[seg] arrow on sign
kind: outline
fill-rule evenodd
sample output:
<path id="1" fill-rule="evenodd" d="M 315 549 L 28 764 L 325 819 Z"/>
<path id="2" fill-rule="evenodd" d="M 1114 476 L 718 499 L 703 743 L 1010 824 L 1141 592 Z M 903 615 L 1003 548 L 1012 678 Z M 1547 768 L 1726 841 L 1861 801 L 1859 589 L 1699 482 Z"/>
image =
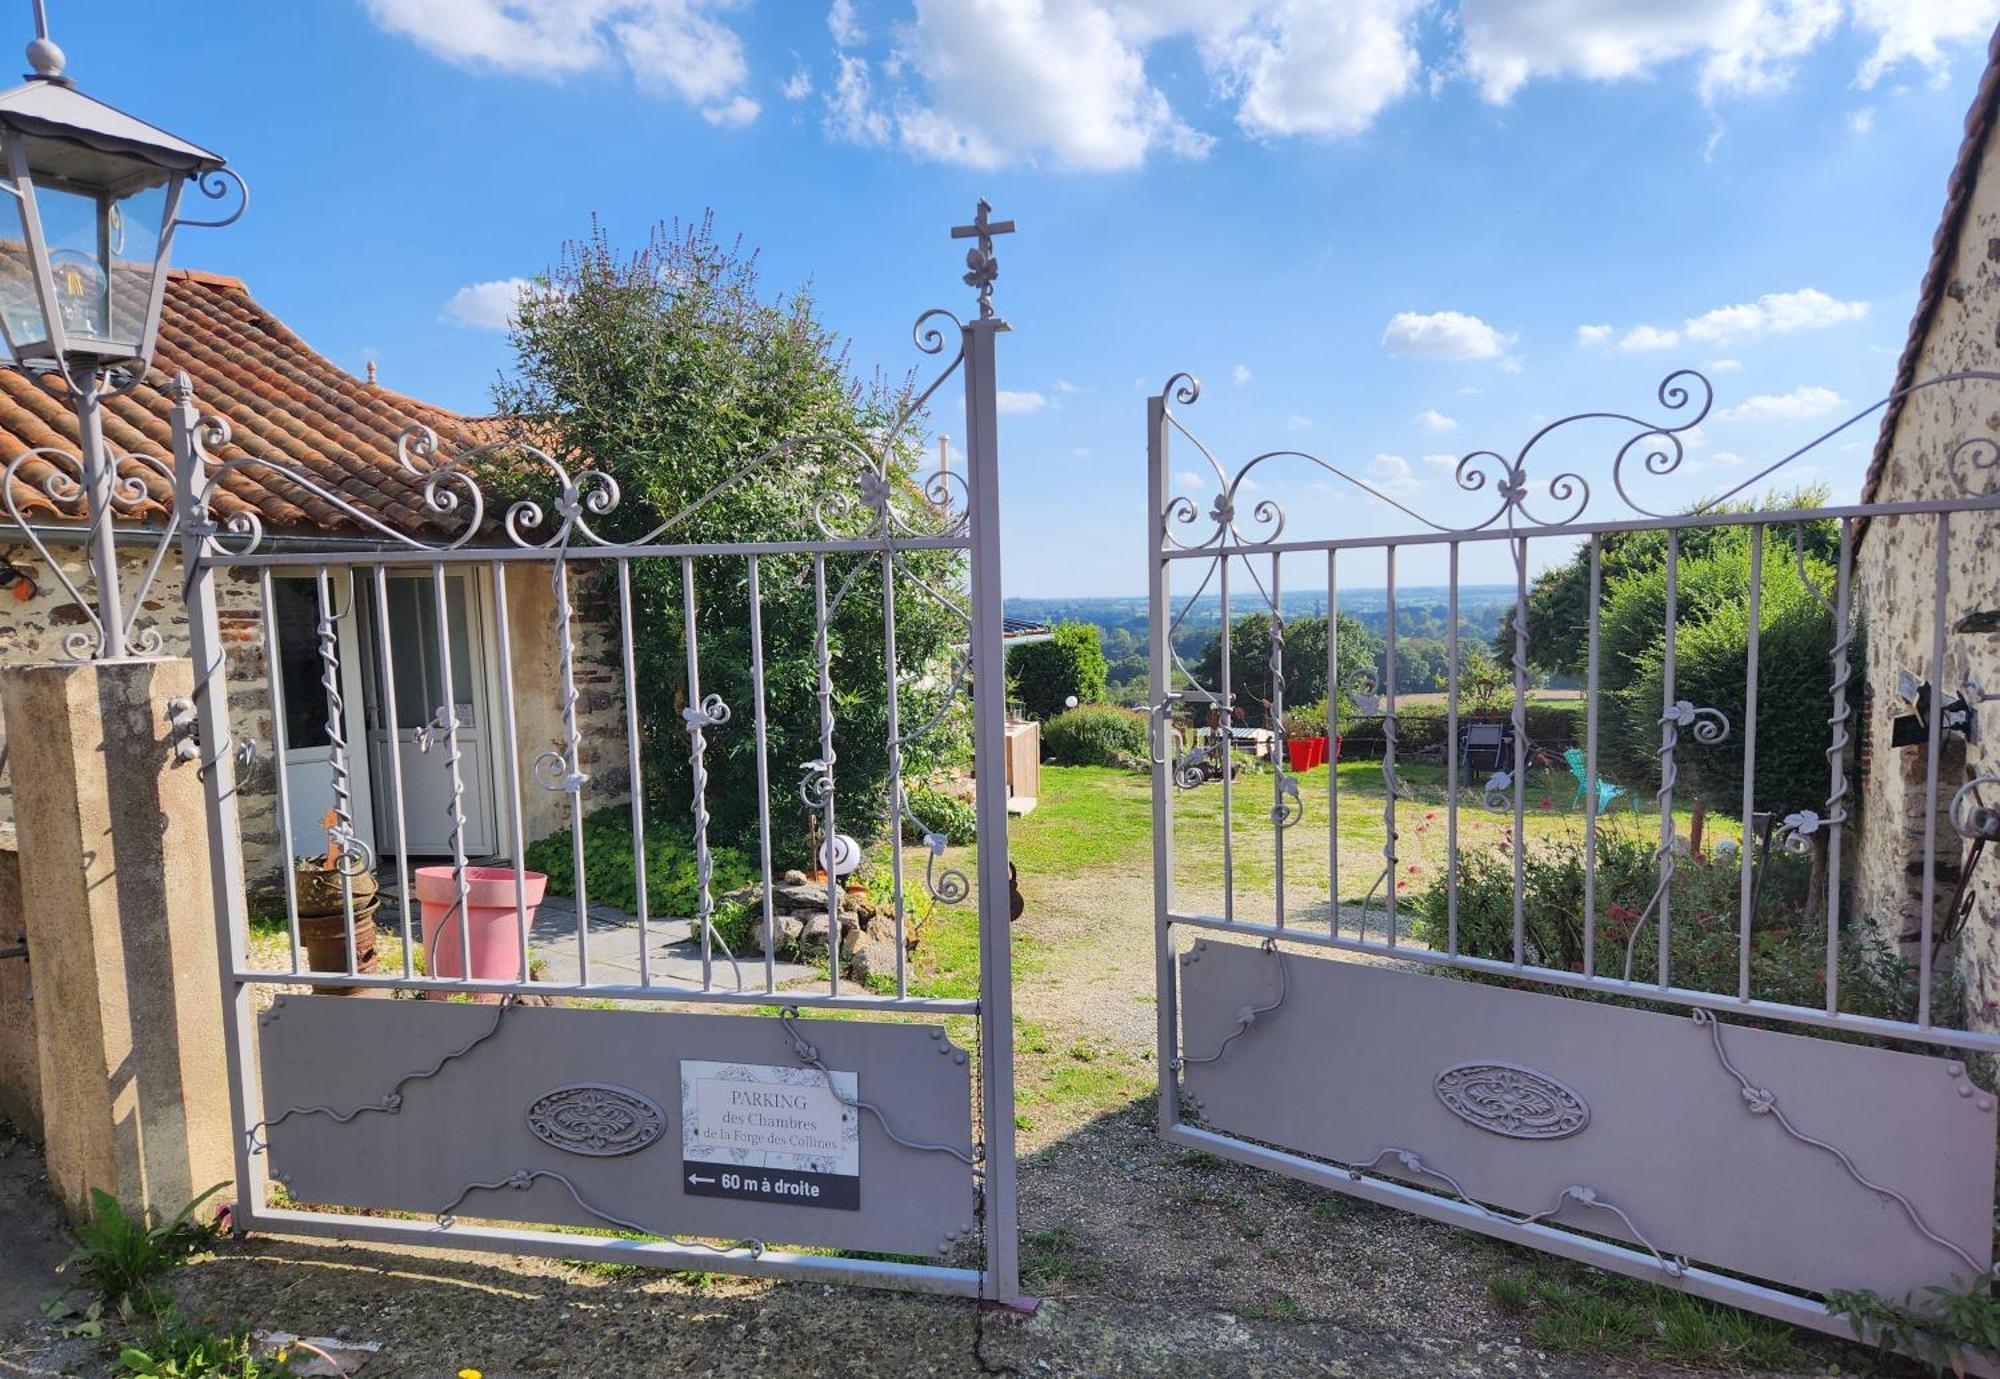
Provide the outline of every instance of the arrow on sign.
<path id="1" fill-rule="evenodd" d="M 690 1185 L 714 1184 L 717 1180 L 711 1177 L 703 1177 L 693 1173 L 689 1173 L 688 1178 Z"/>

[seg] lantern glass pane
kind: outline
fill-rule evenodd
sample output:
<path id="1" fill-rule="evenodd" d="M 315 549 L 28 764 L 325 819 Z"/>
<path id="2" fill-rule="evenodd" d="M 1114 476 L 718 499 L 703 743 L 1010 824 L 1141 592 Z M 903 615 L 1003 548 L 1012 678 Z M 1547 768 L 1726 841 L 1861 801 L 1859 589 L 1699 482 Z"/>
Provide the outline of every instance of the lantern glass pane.
<path id="1" fill-rule="evenodd" d="M 38 344 L 46 354 L 50 334 L 36 287 L 33 265 L 28 251 L 20 200 L 16 197 L 0 196 L 0 329 L 4 329 L 9 349 L 20 363 L 28 362 L 21 350 Z"/>
<path id="2" fill-rule="evenodd" d="M 105 239 L 107 230 L 104 199 L 44 183 L 34 189 L 47 249 L 56 310 L 60 315 L 66 335 L 74 340 L 106 340 L 110 326 L 109 285 Z"/>
<path id="3" fill-rule="evenodd" d="M 109 275 L 110 338 L 143 347 L 167 199 L 166 185 L 152 185 L 109 203 L 107 213 L 107 236 Z"/>

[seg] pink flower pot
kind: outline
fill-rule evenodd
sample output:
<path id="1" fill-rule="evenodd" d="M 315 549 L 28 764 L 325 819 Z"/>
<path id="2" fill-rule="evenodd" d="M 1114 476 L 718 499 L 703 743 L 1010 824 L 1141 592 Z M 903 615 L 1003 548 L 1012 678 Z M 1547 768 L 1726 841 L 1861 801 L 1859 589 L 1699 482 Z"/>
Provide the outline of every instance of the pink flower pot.
<path id="1" fill-rule="evenodd" d="M 414 872 L 415 893 L 421 908 L 422 940 L 428 975 L 435 978 L 456 978 L 464 975 L 463 963 L 468 940 L 473 980 L 519 980 L 523 969 L 519 916 L 516 903 L 517 875 L 511 867 L 465 867 L 465 935 L 460 935 L 458 917 L 459 890 L 453 867 L 421 867 Z M 530 925 L 546 891 L 547 876 L 539 872 L 525 871 L 517 882 Z M 478 999 L 495 1003 L 499 996 L 487 993 Z"/>

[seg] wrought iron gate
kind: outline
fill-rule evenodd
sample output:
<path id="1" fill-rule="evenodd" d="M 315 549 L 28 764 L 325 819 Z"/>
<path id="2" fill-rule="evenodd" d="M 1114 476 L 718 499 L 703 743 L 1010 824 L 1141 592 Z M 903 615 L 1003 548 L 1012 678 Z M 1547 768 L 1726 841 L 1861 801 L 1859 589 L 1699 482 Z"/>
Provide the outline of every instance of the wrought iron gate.
<path id="1" fill-rule="evenodd" d="M 1476 450 L 1439 475 L 1486 514 L 1465 527 L 1325 458 L 1286 448 L 1226 467 L 1182 420 L 1200 385 L 1179 374 L 1149 404 L 1149 554 L 1160 1124 L 1168 1141 L 1824 1331 L 1847 1332 L 1824 1295 L 1867 1288 L 1894 1299 L 1992 1268 L 1995 1123 L 1991 1070 L 2000 1035 L 1968 1018 L 1950 968 L 1982 877 L 1967 872 L 2000 817 L 1979 798 L 1995 783 L 1964 764 L 1984 696 L 1951 646 L 1977 620 L 1952 575 L 1986 545 L 2000 509 L 1990 439 L 1936 447 L 1944 496 L 1838 507 L 1758 507 L 1760 488 L 1876 407 L 1706 501 L 1654 496 L 1683 460 L 1713 399 L 1706 379 L 1682 371 L 1660 385 L 1661 420 L 1594 412 L 1545 425 L 1512 455 Z M 1874 613 L 1877 631 L 1920 625 L 1922 651 L 1872 694 L 1906 696 L 1903 724 L 1873 754 L 1901 753 L 1923 854 L 1912 919 L 1857 912 L 1861 663 L 1857 547 L 1898 531 L 1912 543 Z M 1460 604 L 1481 564 L 1503 575 L 1505 713 L 1472 713 Z M 1529 700 L 1537 637 L 1558 629 L 1575 641 L 1585 700 L 1579 740 L 1558 759 Z M 1443 706 L 1420 721 L 1398 679 L 1398 604 L 1440 610 L 1447 628 Z M 1329 723 L 1299 725 L 1286 698 L 1302 586 L 1325 612 Z M 1341 693 L 1357 697 L 1381 764 L 1315 772 L 1287 750 L 1304 731 L 1339 735 Z M 1711 800 L 1740 780 L 1740 838 L 1700 856 L 1676 789 L 1693 772 Z M 1345 537 L 1295 537 L 1276 485 L 1303 478 L 1340 503 Z M 1365 586 L 1383 625 L 1380 663 L 1357 667 L 1335 612 Z M 1714 611 L 1726 603 L 1746 644 L 1727 703 L 1706 700 L 1718 679 Z M 1788 851 L 1817 856 L 1781 926 L 1764 887 Z M 1591 512 L 1593 471 L 1565 460 L 1547 480 L 1530 469 L 1569 442 L 1605 466 L 1617 499 Z M 1572 573 L 1568 611 L 1533 605 L 1538 567 L 1554 558 Z M 1961 392 L 1965 416 L 2000 375 L 1960 374 L 1917 385 Z M 1220 647 L 1198 677 L 1182 650 L 1213 613 Z M 1652 778 L 1613 780 L 1603 761 L 1632 762 L 1644 726 Z M 1776 779 L 1810 770 L 1821 784 L 1775 804 Z M 1246 603 L 1257 645 L 1231 644 Z M 1650 542 L 1643 578 L 1630 556 Z"/>
<path id="2" fill-rule="evenodd" d="M 288 469 L 246 457 L 180 378 L 174 428 L 181 549 L 198 694 L 183 726 L 206 779 L 239 1176 L 236 1227 L 928 1290 L 1009 1302 L 1018 1298 L 995 363 L 993 234 L 1012 230 L 980 205 L 968 260 L 980 310 L 969 322 L 936 308 L 916 319 L 914 343 L 940 365 L 879 435 L 792 438 L 636 540 L 599 535 L 621 498 L 613 477 L 516 440 L 451 457 L 421 428 L 399 438 L 399 462 L 439 538 L 411 534 L 345 501 L 306 458 Z M 663 566 L 678 591 L 674 633 L 685 647 L 683 780 L 674 809 L 693 846 L 696 900 L 676 916 L 647 888 L 647 804 L 635 650 L 667 630 L 634 613 L 635 573 Z M 857 747 L 841 708 L 851 676 L 869 676 L 886 696 L 886 827 L 925 840 L 921 876 L 893 848 L 883 922 L 895 956 L 859 981 L 842 973 L 855 910 L 842 883 L 860 849 L 841 829 L 866 802 L 843 793 L 842 758 Z M 345 963 L 315 967 L 301 953 L 301 871 L 287 865 L 277 967 L 251 960 L 237 786 L 253 770 L 274 779 L 284 856 L 316 854 Z M 299 575 L 323 679 L 326 825 L 307 838 L 295 831 L 275 582 Z M 904 785 L 904 755 L 968 696 L 976 773 L 977 885 L 953 862 L 939 820 L 920 818 Z M 815 887 L 825 980 L 782 983 L 772 820 L 779 809 L 810 812 L 824 877 Z M 759 540 L 691 540 L 689 524 L 725 489 L 778 465 L 825 484 L 806 531 Z M 585 886 L 587 814 L 606 807 L 629 816 L 638 950 L 614 962 Z M 904 956 L 920 908 L 976 904 L 980 963 L 977 995 L 927 995 Z M 537 795 L 561 802 L 576 876 L 572 928 L 529 927 L 525 822 Z M 349 543 L 268 541 L 254 512 L 224 520 L 215 500 L 242 469 L 273 488 L 339 510 L 362 535 Z M 715 926 L 714 851 L 724 840 L 757 859 L 762 960 L 732 952 Z M 778 580 L 809 592 L 811 677 L 767 680 L 764 613 Z M 912 463 L 911 425 L 954 375 L 964 388 L 964 467 L 925 473 Z M 702 599 L 740 600 L 749 702 L 726 702 L 696 628 Z M 711 754 L 754 763 L 757 821 L 742 837 L 712 838 Z M 899 662 L 897 607 L 911 597 L 934 601 L 960 626 L 948 662 Z M 435 775 L 446 853 L 430 883 L 412 874 L 410 762 Z M 777 760 L 766 729 L 784 695 L 818 716 L 811 760 Z M 493 613 L 485 655 L 497 724 L 482 721 L 462 629 L 480 601 Z M 267 683 L 228 684 L 223 597 L 233 598 L 228 632 L 264 640 Z M 232 739 L 230 694 L 269 697 L 276 744 Z M 356 817 L 361 741 L 385 741 L 372 836 Z M 495 805 L 498 854 L 483 865 L 468 852 L 467 813 L 482 788 Z M 850 617 L 879 600 L 867 660 L 832 643 L 848 601 Z M 366 971 L 365 930 L 374 919 L 401 939 L 401 964 Z M 342 689 L 344 656 L 372 658 L 369 722 Z M 625 742 L 593 771 L 586 721 L 622 721 Z M 429 693 L 418 722 L 398 722 L 398 689 Z M 496 932 L 512 966 L 496 973 L 474 949 Z M 951 1016 L 977 1029 L 977 1057 L 946 1035 Z M 530 489 L 489 502 L 496 472 Z M 525 588 L 547 603 L 537 621 L 519 609 Z M 553 742 L 533 742 L 530 715 L 555 725 Z M 531 969 L 530 946 L 565 970 Z M 498 747 L 475 754 L 474 726 Z"/>

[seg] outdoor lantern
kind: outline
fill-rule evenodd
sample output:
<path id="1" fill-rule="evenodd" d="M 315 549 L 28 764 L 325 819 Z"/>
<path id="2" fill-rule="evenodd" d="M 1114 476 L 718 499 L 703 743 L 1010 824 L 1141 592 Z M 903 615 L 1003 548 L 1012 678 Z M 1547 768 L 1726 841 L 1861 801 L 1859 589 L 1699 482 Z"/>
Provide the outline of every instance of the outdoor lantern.
<path id="1" fill-rule="evenodd" d="M 63 73 L 63 54 L 44 34 L 27 49 L 33 73 L 24 84 L 0 95 L 0 190 L 11 196 L 12 208 L 0 203 L 0 328 L 14 363 L 25 369 L 94 372 L 114 366 L 145 366 L 156 339 L 174 228 L 183 187 L 191 176 L 205 195 L 220 195 L 223 186 L 208 179 L 224 167 L 224 159 L 79 92 Z"/>

